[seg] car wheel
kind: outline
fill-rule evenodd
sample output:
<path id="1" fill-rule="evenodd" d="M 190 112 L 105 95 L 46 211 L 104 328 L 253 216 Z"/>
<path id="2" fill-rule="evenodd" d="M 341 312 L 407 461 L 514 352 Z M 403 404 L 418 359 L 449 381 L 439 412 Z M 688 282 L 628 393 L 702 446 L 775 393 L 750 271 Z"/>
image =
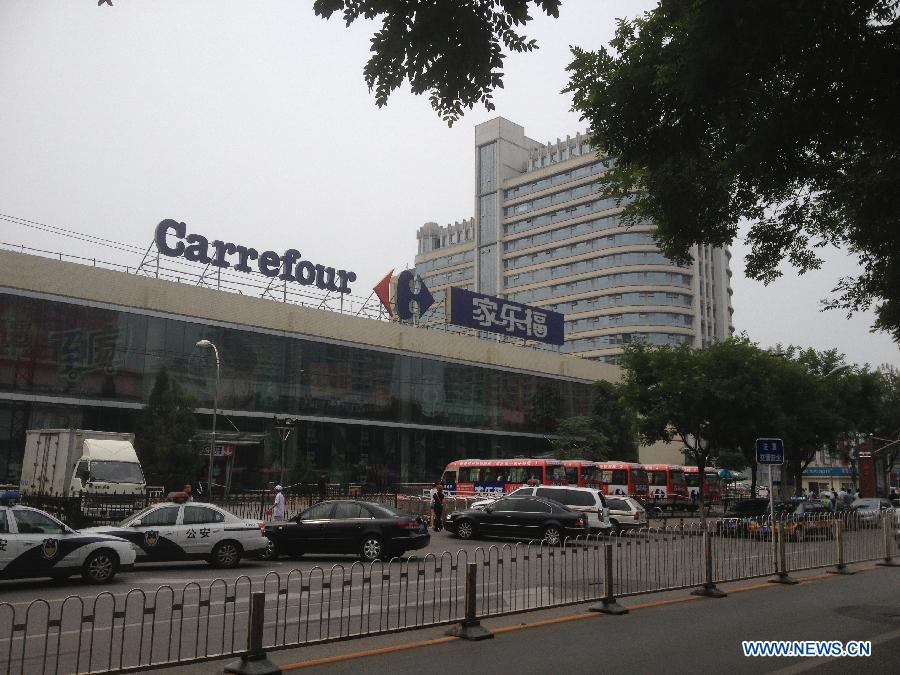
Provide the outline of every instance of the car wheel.
<path id="1" fill-rule="evenodd" d="M 474 524 L 471 520 L 463 519 L 456 524 L 456 534 L 461 539 L 467 540 L 473 538 L 475 531 Z"/>
<path id="2" fill-rule="evenodd" d="M 274 540 L 269 539 L 265 548 L 257 555 L 258 559 L 266 561 L 276 560 L 280 556 L 280 552 L 278 546 Z"/>
<path id="3" fill-rule="evenodd" d="M 239 565 L 242 552 L 242 547 L 235 541 L 228 540 L 221 542 L 215 546 L 211 555 L 210 562 L 213 566 L 221 568 L 234 568 Z"/>
<path id="4" fill-rule="evenodd" d="M 621 529 L 619 524 L 617 520 L 611 518 L 610 521 L 611 526 L 610 531 L 611 535 L 616 535 L 620 533 Z"/>
<path id="5" fill-rule="evenodd" d="M 366 536 L 363 540 L 360 547 L 360 556 L 364 562 L 373 562 L 382 558 L 385 549 L 380 539 L 375 536 Z"/>
<path id="6" fill-rule="evenodd" d="M 82 569 L 82 577 L 88 582 L 100 584 L 110 582 L 115 576 L 119 566 L 119 557 L 113 552 L 106 549 L 101 549 L 91 554 L 84 563 Z"/>
<path id="7" fill-rule="evenodd" d="M 562 535 L 560 529 L 555 526 L 548 526 L 543 533 L 543 540 L 547 542 L 551 546 L 559 546 L 562 542 Z"/>

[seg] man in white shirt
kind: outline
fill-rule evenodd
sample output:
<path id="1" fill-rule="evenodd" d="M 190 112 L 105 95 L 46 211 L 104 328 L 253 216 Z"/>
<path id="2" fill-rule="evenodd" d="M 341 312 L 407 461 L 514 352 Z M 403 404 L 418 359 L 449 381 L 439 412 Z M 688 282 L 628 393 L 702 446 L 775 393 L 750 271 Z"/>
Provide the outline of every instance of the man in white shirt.
<path id="1" fill-rule="evenodd" d="M 276 493 L 275 495 L 273 507 L 273 518 L 276 520 L 284 520 L 285 516 L 285 499 L 281 489 L 283 489 L 281 485 L 276 485 L 275 488 Z"/>

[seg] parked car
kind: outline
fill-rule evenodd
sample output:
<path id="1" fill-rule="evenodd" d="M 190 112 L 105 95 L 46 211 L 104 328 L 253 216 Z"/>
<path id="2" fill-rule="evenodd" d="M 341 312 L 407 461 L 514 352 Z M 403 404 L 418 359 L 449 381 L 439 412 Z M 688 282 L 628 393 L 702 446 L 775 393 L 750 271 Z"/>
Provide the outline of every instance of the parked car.
<path id="1" fill-rule="evenodd" d="M 567 506 L 574 511 L 586 514 L 591 532 L 597 532 L 608 533 L 611 529 L 606 496 L 597 489 L 561 486 L 526 486 L 509 493 L 510 497 L 536 496 L 554 500 Z M 478 508 L 482 509 L 486 506 L 497 504 L 493 498 L 472 503 L 472 508 Z"/>
<path id="2" fill-rule="evenodd" d="M 723 536 L 735 536 L 744 535 L 748 533 L 751 520 L 768 518 L 770 511 L 770 503 L 768 499 L 755 498 L 739 500 L 732 503 L 729 508 L 716 522 L 716 532 Z M 781 513 L 786 507 L 783 502 L 774 502 L 775 514 Z"/>
<path id="3" fill-rule="evenodd" d="M 404 515 L 385 505 L 357 500 L 333 500 L 314 505 L 288 521 L 266 523 L 265 533 L 270 543 L 267 549 L 260 557 L 272 559 L 284 554 L 297 558 L 307 553 L 356 554 L 366 562 L 403 555 L 407 551 L 424 548 L 431 542 L 427 522 L 424 518 Z"/>
<path id="4" fill-rule="evenodd" d="M 606 496 L 609 513 L 609 519 L 612 531 L 616 532 L 648 526 L 648 518 L 646 510 L 635 498 L 624 496 Z"/>
<path id="5" fill-rule="evenodd" d="M 41 578 L 65 579 L 79 572 L 86 581 L 94 583 L 106 583 L 112 580 L 118 572 L 132 570 L 136 553 L 131 543 L 119 538 L 90 532 L 77 532 L 46 512 L 26 506 L 5 504 L 0 506 L 0 579 Z"/>
<path id="6" fill-rule="evenodd" d="M 847 516 L 848 527 L 852 528 L 863 527 L 877 527 L 881 526 L 881 521 L 883 517 L 883 513 L 894 508 L 891 502 L 884 498 L 879 498 L 857 498 L 851 503 L 849 512 Z"/>
<path id="7" fill-rule="evenodd" d="M 515 497 L 510 495 L 480 509 L 469 509 L 446 515 L 445 528 L 463 540 L 481 536 L 544 540 L 552 546 L 558 545 L 566 539 L 590 534 L 587 516 L 555 501 L 539 497 Z"/>
<path id="8" fill-rule="evenodd" d="M 100 533 L 121 537 L 135 545 L 137 552 L 137 562 L 154 562 L 196 560 L 206 560 L 213 566 L 225 568 L 237 567 L 242 557 L 255 557 L 266 548 L 268 541 L 265 536 L 263 522 L 243 519 L 215 505 L 200 502 L 178 503 L 166 502 L 151 506 L 123 520 L 119 525 L 88 528 L 84 533 Z"/>
<path id="9" fill-rule="evenodd" d="M 830 506 L 818 500 L 806 500 L 797 502 L 784 503 L 784 510 L 775 516 L 783 523 L 785 536 L 800 542 L 814 536 L 828 537 L 833 535 L 836 518 Z M 772 527 L 767 518 L 758 518 L 750 521 L 748 529 L 751 536 L 769 536 Z"/>

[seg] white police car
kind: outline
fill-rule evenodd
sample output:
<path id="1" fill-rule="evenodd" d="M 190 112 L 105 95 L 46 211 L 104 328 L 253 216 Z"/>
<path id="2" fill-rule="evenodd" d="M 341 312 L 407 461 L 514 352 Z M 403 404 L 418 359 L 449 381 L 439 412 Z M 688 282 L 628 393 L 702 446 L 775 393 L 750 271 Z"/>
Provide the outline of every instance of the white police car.
<path id="1" fill-rule="evenodd" d="M 111 581 L 118 571 L 132 570 L 137 552 L 130 543 L 115 537 L 93 532 L 77 532 L 44 511 L 21 505 L 0 504 L 0 580 L 45 577 L 64 579 L 80 572 L 85 580 L 95 583 L 105 583 Z"/>
<path id="2" fill-rule="evenodd" d="M 126 539 L 137 547 L 137 562 L 156 562 L 204 559 L 214 566 L 226 568 L 236 567 L 242 557 L 255 557 L 267 547 L 268 539 L 264 533 L 264 523 L 240 518 L 214 505 L 200 502 L 177 503 L 169 502 L 150 506 L 122 521 L 119 525 L 89 528 L 83 532 L 101 533 Z"/>

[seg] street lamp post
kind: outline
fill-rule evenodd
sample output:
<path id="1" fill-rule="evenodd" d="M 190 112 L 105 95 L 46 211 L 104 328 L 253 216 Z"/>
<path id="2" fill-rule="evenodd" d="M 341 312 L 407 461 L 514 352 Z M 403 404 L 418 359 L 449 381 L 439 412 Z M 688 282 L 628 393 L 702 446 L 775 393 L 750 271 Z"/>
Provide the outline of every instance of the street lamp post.
<path id="1" fill-rule="evenodd" d="M 212 422 L 212 428 L 209 452 L 208 477 L 208 500 L 212 500 L 213 465 L 215 448 L 216 432 L 216 424 L 218 400 L 218 395 L 220 368 L 220 363 L 219 354 L 215 344 L 206 339 L 201 339 L 196 344 L 197 347 L 206 348 L 212 347 L 215 356 L 216 368 L 216 374 L 214 392 L 214 402 Z"/>

